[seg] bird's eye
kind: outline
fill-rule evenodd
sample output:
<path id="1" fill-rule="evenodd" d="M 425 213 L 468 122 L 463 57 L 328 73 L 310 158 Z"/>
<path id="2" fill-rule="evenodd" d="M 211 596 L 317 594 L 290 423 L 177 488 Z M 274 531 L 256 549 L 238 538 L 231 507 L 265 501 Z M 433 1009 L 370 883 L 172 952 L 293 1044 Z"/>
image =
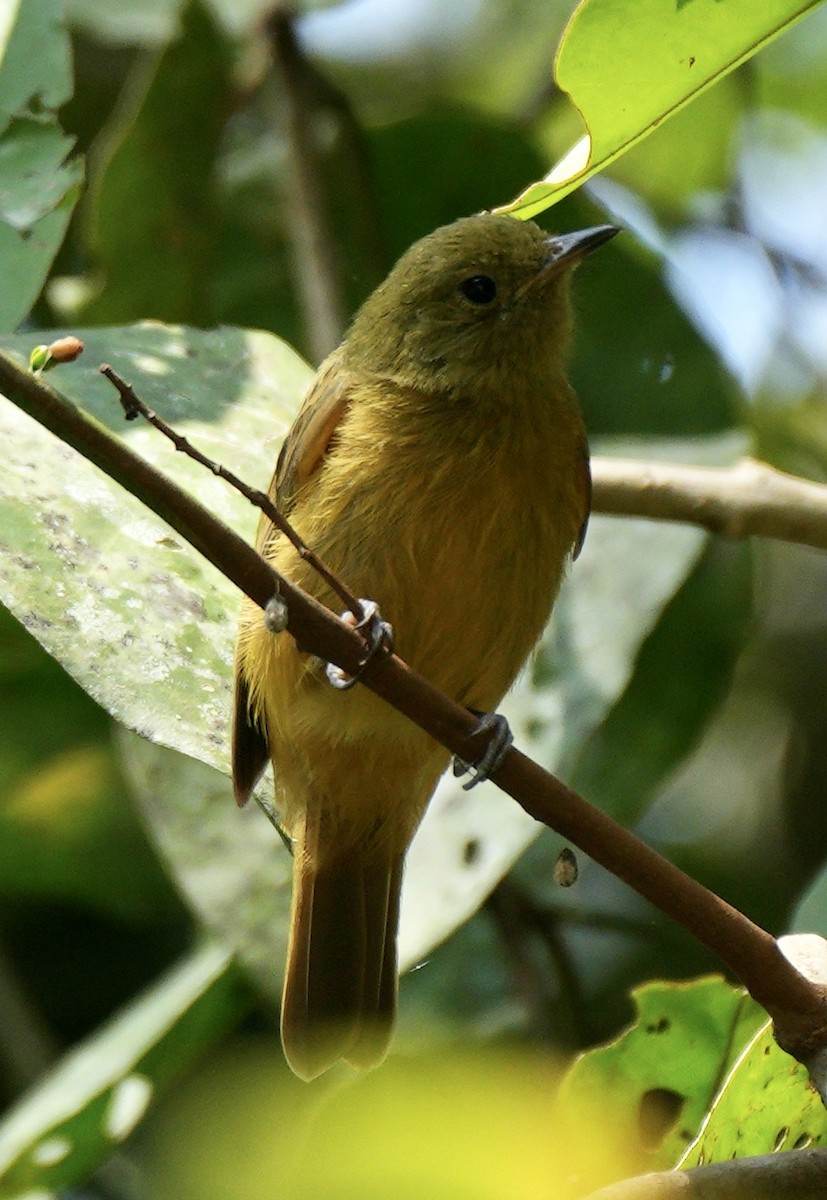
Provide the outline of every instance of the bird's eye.
<path id="1" fill-rule="evenodd" d="M 463 280 L 460 286 L 460 290 L 464 296 L 475 304 L 486 305 L 493 301 L 497 293 L 497 285 L 491 277 L 483 274 L 478 274 Z"/>

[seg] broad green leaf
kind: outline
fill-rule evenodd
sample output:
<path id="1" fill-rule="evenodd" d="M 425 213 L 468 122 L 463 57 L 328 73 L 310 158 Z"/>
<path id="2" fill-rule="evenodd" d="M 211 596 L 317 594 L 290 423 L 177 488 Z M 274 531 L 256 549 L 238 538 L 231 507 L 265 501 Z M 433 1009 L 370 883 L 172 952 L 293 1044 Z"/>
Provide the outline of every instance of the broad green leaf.
<path id="1" fill-rule="evenodd" d="M 251 999 L 227 951 L 212 944 L 198 949 L 109 1023 L 64 1057 L 41 1082 L 7 1113 L 0 1125 L 0 1200 L 19 1200 L 22 1193 L 67 1188 L 82 1181 L 133 1132 L 161 1092 L 245 1014 Z"/>
<path id="2" fill-rule="evenodd" d="M 4 285 L 0 290 L 0 332 L 14 329 L 26 316 L 40 292 L 56 253 L 62 242 L 80 193 L 79 168 L 71 166 L 63 171 L 67 189 L 59 204 L 22 233 L 5 223 L 0 222 L 0 269 Z"/>
<path id="3" fill-rule="evenodd" d="M 699 192 L 724 191 L 730 185 L 736 140 L 742 118 L 751 102 L 747 83 L 741 75 L 733 74 L 717 82 L 715 86 L 697 97 L 671 119 L 661 124 L 647 137 L 640 140 L 626 153 L 618 157 L 607 170 L 609 178 L 623 184 L 655 206 L 661 215 L 681 219 L 691 214 L 691 207 Z"/>
<path id="4" fill-rule="evenodd" d="M 0 32 L 8 35 L 5 55 L 0 57 L 0 276 L 4 280 L 0 295 L 0 330 L 13 329 L 26 315 L 39 294 L 49 268 L 62 241 L 78 196 L 83 172 L 80 160 L 67 161 L 73 142 L 62 134 L 54 113 L 71 94 L 71 71 L 67 33 L 61 26 L 61 0 L 42 0 L 10 7 Z"/>
<path id="5" fill-rule="evenodd" d="M 1 420 L 6 484 L 0 502 L 0 599 L 102 706 L 124 725 L 211 764 L 226 768 L 232 646 L 239 603 L 237 590 L 132 497 L 14 407 L 3 402 Z M 208 333 L 145 324 L 131 329 L 79 332 L 88 347 L 81 360 L 49 376 L 73 400 L 120 430 L 135 449 L 199 495 L 209 508 L 252 539 L 256 523 L 255 510 L 228 487 L 184 457 L 151 428 L 125 424 L 114 389 L 98 374 L 97 365 L 107 360 L 137 387 L 145 400 L 253 484 L 266 488 L 281 437 L 311 372 L 285 345 L 268 335 L 225 330 Z M 20 347 L 23 359 L 29 339 L 5 340 Z"/>
<path id="6" fill-rule="evenodd" d="M 674 5 L 661 0 L 583 0 L 572 16 L 557 55 L 554 74 L 559 87 L 568 94 L 583 119 L 587 132 L 539 183 L 533 184 L 502 210 L 526 220 L 537 215 L 619 157 L 667 119 L 783 32 L 786 28 L 818 6 L 821 0 L 725 0 L 680 0 Z"/>
<path id="7" fill-rule="evenodd" d="M 616 1122 L 615 1134 L 646 1158 L 648 1170 L 672 1167 L 695 1136 L 727 1072 L 762 1019 L 762 1011 L 741 991 L 715 976 L 687 983 L 649 983 L 632 992 L 636 1010 L 635 1022 L 615 1041 L 582 1054 L 563 1081 L 556 1100 L 555 1125 L 565 1130 L 573 1120 L 611 1111 Z"/>
<path id="8" fill-rule="evenodd" d="M 53 123 L 38 117 L 14 117 L 0 137 L 0 221 L 18 233 L 30 230 L 41 217 L 58 207 L 66 194 L 68 177 L 72 183 L 79 183 L 81 178 L 80 164 L 76 161 L 64 172 L 61 168 L 74 143 Z"/>
<path id="9" fill-rule="evenodd" d="M 0 46 L 5 40 L 5 55 L 0 54 L 0 126 L 5 127 L 11 115 L 28 111 L 57 110 L 72 94 L 72 73 L 69 43 L 63 24 L 63 0 L 20 0 L 20 3 L 4 3 L 0 25 Z"/>
<path id="10" fill-rule="evenodd" d="M 765 1022 L 746 1046 L 724 1081 L 699 1134 L 680 1162 L 683 1170 L 709 1162 L 721 1162 L 744 1157 L 827 1145 L 827 1115 L 819 1095 L 810 1083 L 806 1067 L 783 1051 L 774 1040 L 771 1023 Z"/>

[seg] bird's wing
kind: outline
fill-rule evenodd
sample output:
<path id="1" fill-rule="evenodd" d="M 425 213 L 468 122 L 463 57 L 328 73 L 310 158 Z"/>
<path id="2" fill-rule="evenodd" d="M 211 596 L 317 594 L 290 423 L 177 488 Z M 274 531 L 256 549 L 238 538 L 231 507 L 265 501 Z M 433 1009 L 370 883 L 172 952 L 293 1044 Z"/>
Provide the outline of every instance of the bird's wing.
<path id="1" fill-rule="evenodd" d="M 320 466 L 329 447 L 337 426 L 345 413 L 351 396 L 351 381 L 348 372 L 343 369 L 338 355 L 333 355 L 323 364 L 299 412 L 284 441 L 276 465 L 271 491 L 281 511 L 289 512 L 298 490 Z"/>
<path id="2" fill-rule="evenodd" d="M 281 448 L 269 493 L 283 513 L 289 513 L 299 489 L 321 465 L 339 422 L 347 409 L 350 393 L 347 374 L 342 368 L 337 355 L 330 358 L 321 368 Z M 269 754 L 266 731 L 251 709 L 247 682 L 237 658 L 234 679 L 234 712 L 232 742 L 232 767 L 235 797 L 240 806 L 246 802 L 268 762 Z M 262 515 L 256 541 L 257 550 L 263 551 L 273 534 L 273 524 Z"/>

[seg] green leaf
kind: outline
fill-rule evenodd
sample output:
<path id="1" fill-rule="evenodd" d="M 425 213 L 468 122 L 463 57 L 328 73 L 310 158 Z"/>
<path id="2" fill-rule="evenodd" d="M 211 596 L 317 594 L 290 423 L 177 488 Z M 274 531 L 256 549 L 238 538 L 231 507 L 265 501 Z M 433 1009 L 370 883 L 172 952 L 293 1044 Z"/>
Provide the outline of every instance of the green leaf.
<path id="1" fill-rule="evenodd" d="M 827 1114 L 817 1092 L 810 1083 L 806 1067 L 783 1051 L 774 1040 L 771 1022 L 766 1022 L 755 1034 L 740 1056 L 725 1080 L 698 1137 L 679 1164 L 684 1169 L 710 1162 L 722 1162 L 744 1157 L 827 1145 Z"/>
<path id="2" fill-rule="evenodd" d="M 65 197 L 68 182 L 73 186 L 81 181 L 82 173 L 79 161 L 71 164 L 64 172 L 61 168 L 74 143 L 53 122 L 39 117 L 14 117 L 0 137 L 0 220 L 19 234 L 31 229 L 41 217 L 57 208 Z"/>
<path id="3" fill-rule="evenodd" d="M 610 1110 L 616 1136 L 646 1157 L 648 1169 L 657 1170 L 674 1165 L 700 1127 L 723 1078 L 764 1016 L 747 995 L 716 976 L 687 983 L 648 983 L 631 992 L 637 1012 L 635 1022 L 615 1041 L 582 1054 L 563 1081 L 556 1102 L 555 1124 L 568 1120 L 569 1114 L 586 1121 L 590 1112 L 601 1123 Z"/>
<path id="4" fill-rule="evenodd" d="M 4 280 L 0 295 L 0 330 L 12 329 L 25 317 L 40 292 L 49 268 L 62 241 L 78 196 L 83 173 L 81 160 L 66 161 L 74 143 L 61 132 L 54 112 L 71 95 L 71 73 L 67 33 L 61 26 L 61 0 L 42 0 L 38 3 L 24 3 L 9 12 L 6 25 L 0 31 L 9 38 L 0 65 L 0 276 Z"/>
<path id="5" fill-rule="evenodd" d="M 542 181 L 531 185 L 514 201 L 498 210 L 526 219 L 537 215 L 638 143 L 664 121 L 750 57 L 819 4 L 820 0 L 718 0 L 679 0 L 671 7 L 658 0 L 585 0 L 575 9 L 558 52 L 554 73 L 558 86 L 567 93 L 583 118 L 587 132 Z"/>
<path id="6" fill-rule="evenodd" d="M 255 805 L 240 814 L 232 798 L 228 779 L 192 760 L 197 759 L 227 772 L 232 653 L 240 596 L 233 586 L 132 497 L 6 401 L 0 402 L 5 484 L 0 501 L 0 599 L 91 696 L 125 726 L 184 754 L 165 754 L 149 743 L 127 755 L 130 778 L 147 823 L 179 886 L 202 919 L 227 942 L 243 945 L 245 964 L 265 991 L 276 993 L 289 905 L 290 859 Z M 310 368 L 276 337 L 233 330 L 205 332 L 149 324 L 125 329 L 78 331 L 87 348 L 81 360 L 53 371 L 51 377 L 75 401 L 123 434 L 124 438 L 252 540 L 257 519 L 255 510 L 224 484 L 180 454 L 153 429 L 125 423 L 116 394 L 96 368 L 105 359 L 134 384 L 142 398 L 201 446 L 259 488 L 267 485 L 281 438 L 311 376 Z M 83 858 L 81 830 L 67 829 L 56 886 Z M 9 872 L 15 865 L 14 849 L 33 844 L 24 819 L 33 802 L 21 790 L 18 833 L 9 844 Z M 0 339 L 26 362 L 30 338 Z M 69 832 L 80 846 L 72 860 Z M 60 841 L 61 824 L 51 830 L 52 841 Z"/>
<path id="7" fill-rule="evenodd" d="M 4 284 L 0 291 L 0 331 L 7 331 L 15 328 L 27 314 L 40 292 L 55 256 L 63 240 L 71 217 L 80 195 L 80 167 L 70 167 L 64 173 L 67 189 L 59 205 L 42 217 L 22 234 L 7 224 L 0 222 L 0 272 Z"/>
<path id="8" fill-rule="evenodd" d="M 0 412 L 6 481 L 0 501 L 0 599 L 80 684 L 120 722 L 180 751 L 226 769 L 231 649 L 240 599 L 235 588 L 137 501 L 18 410 L 5 402 Z M 266 488 L 279 442 L 311 372 L 286 346 L 268 335 L 225 330 L 208 333 L 146 325 L 124 330 L 77 331 L 86 344 L 84 358 L 49 375 L 70 398 L 120 430 L 133 447 L 199 496 L 206 505 L 252 539 L 257 514 L 239 495 L 182 455 L 154 430 L 124 423 L 115 391 L 99 374 L 98 363 L 108 361 L 137 387 L 142 398 L 255 485 Z M 27 360 L 27 340 L 22 338 L 0 340 Z"/>
<path id="9" fill-rule="evenodd" d="M 196 951 L 147 992 L 59 1062 L 46 1078 L 9 1111 L 0 1125 L 0 1200 L 18 1200 L 22 1192 L 70 1187 L 79 1182 L 133 1132 L 161 1091 L 246 1013 L 251 999 L 226 950 L 207 944 Z"/>
<path id="10" fill-rule="evenodd" d="M 626 153 L 616 159 L 608 170 L 608 177 L 624 185 L 654 206 L 664 215 L 680 219 L 692 215 L 692 206 L 699 192 L 726 191 L 731 181 L 733 160 L 737 151 L 735 143 L 742 119 L 751 102 L 748 82 L 741 73 L 722 79 L 669 120 L 661 124 L 647 137 L 639 141 Z"/>
<path id="11" fill-rule="evenodd" d="M 72 72 L 69 42 L 63 23 L 63 0 L 21 0 L 4 6 L 0 24 L 0 123 L 4 127 L 12 113 L 41 112 L 45 109 L 56 110 L 72 95 Z"/>

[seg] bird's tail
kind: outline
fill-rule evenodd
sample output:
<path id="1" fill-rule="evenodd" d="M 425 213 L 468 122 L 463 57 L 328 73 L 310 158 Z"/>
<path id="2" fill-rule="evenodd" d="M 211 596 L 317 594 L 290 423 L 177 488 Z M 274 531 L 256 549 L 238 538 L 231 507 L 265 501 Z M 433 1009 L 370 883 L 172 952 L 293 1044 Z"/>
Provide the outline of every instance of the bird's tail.
<path id="1" fill-rule="evenodd" d="M 378 850 L 375 844 L 333 846 L 323 853 L 301 836 L 296 843 L 292 916 L 281 1016 L 282 1041 L 287 1061 L 297 1075 L 309 1081 L 341 1059 L 364 1069 L 377 1064 L 385 1055 L 395 1016 L 397 989 L 397 934 L 403 854 Z"/>

